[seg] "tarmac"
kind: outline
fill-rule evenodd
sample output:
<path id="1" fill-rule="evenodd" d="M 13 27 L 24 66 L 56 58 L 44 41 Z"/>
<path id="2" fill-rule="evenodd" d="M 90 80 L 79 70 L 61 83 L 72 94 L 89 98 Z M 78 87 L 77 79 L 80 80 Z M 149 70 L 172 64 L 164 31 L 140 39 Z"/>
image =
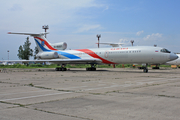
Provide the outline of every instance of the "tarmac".
<path id="1" fill-rule="evenodd" d="M 4 69 L 0 74 L 0 120 L 180 120 L 180 69 L 162 68 L 159 70 L 149 69 L 149 73 L 143 73 L 142 70 L 130 68 L 97 68 L 97 71 L 85 71 L 85 68 L 72 68 L 67 71 L 56 71 L 50 67 L 45 69 Z"/>

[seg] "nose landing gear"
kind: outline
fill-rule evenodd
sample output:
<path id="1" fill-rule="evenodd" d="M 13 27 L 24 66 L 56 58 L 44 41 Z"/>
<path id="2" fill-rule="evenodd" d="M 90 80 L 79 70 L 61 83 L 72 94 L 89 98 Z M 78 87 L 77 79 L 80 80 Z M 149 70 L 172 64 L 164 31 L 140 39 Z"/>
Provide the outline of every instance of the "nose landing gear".
<path id="1" fill-rule="evenodd" d="M 148 72 L 147 63 L 143 70 L 144 73 L 148 73 Z"/>
<path id="2" fill-rule="evenodd" d="M 148 73 L 148 69 L 146 68 L 144 68 L 143 71 L 144 73 Z"/>

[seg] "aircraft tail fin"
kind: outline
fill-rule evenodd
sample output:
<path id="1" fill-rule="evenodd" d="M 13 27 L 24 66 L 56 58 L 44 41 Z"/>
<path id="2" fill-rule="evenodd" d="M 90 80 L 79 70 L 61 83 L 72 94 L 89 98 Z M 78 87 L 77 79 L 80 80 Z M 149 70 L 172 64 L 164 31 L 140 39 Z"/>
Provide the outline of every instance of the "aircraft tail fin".
<path id="1" fill-rule="evenodd" d="M 39 52 L 47 51 L 56 50 L 58 49 L 53 48 L 51 45 L 44 36 L 45 34 L 49 34 L 47 33 L 38 33 L 40 34 L 32 33 L 22 33 L 8 32 L 8 34 L 16 34 L 25 35 L 29 35 L 33 37 L 34 37 L 34 39 L 38 48 Z"/>

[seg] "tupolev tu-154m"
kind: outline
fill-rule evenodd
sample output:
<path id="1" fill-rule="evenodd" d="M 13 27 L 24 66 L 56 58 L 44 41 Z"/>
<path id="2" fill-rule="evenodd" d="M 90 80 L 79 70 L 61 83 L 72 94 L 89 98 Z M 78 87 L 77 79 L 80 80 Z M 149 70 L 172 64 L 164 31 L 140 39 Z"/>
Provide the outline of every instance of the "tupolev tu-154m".
<path id="1" fill-rule="evenodd" d="M 9 60 L 12 62 L 19 62 L 26 63 L 33 62 L 37 63 L 48 62 L 61 65 L 61 67 L 58 67 L 54 70 L 61 71 L 66 71 L 66 69 L 65 65 L 68 64 L 89 64 L 92 66 L 85 69 L 88 71 L 95 71 L 96 69 L 96 65 L 99 64 L 144 64 L 145 66 L 143 70 L 143 72 L 147 73 L 148 71 L 147 65 L 154 64 L 163 64 L 169 61 L 171 61 L 177 59 L 178 57 L 177 55 L 164 48 L 160 47 L 146 46 L 142 46 L 122 47 L 104 48 L 84 49 L 64 50 L 60 50 L 51 45 L 44 36 L 46 33 L 32 34 L 34 33 L 18 33 L 8 32 L 8 34 L 12 34 L 29 35 L 33 37 L 36 43 L 39 53 L 35 56 L 39 59 L 37 60 Z"/>

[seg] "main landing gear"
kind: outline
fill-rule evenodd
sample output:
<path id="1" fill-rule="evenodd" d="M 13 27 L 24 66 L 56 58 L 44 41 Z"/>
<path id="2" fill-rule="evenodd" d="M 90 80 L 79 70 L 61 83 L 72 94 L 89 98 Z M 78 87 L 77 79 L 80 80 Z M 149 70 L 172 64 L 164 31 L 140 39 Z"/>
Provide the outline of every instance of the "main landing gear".
<path id="1" fill-rule="evenodd" d="M 96 64 L 91 64 L 91 67 L 86 68 L 86 71 L 96 71 L 96 66 L 95 68 Z"/>
<path id="2" fill-rule="evenodd" d="M 58 71 L 66 71 L 67 69 L 65 66 L 65 64 L 62 64 L 61 67 L 56 67 L 55 70 Z M 59 65 L 58 64 L 58 66 L 59 66 Z"/>

